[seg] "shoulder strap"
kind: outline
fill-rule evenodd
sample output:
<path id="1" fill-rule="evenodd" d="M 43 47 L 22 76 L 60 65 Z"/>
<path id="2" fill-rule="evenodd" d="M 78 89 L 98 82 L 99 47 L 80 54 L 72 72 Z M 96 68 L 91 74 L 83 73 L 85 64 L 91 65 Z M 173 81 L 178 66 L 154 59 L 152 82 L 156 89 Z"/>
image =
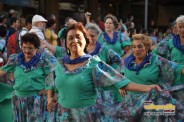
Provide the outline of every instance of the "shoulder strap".
<path id="1" fill-rule="evenodd" d="M 10 32 L 9 28 L 6 33 L 6 41 L 7 43 L 9 36 Z"/>
<path id="2" fill-rule="evenodd" d="M 6 44 L 5 44 L 3 48 L 1 49 L 3 50 L 0 50 L 2 53 L 3 54 L 5 50 Z M 1 42 L 1 38 L 0 40 Z M 5 43 L 6 43 L 6 42 L 5 41 Z"/>
<path id="3" fill-rule="evenodd" d="M 19 41 L 19 35 L 21 31 L 17 31 L 16 34 L 15 40 L 16 46 L 16 53 L 19 53 L 21 50 L 19 44 L 20 39 Z"/>

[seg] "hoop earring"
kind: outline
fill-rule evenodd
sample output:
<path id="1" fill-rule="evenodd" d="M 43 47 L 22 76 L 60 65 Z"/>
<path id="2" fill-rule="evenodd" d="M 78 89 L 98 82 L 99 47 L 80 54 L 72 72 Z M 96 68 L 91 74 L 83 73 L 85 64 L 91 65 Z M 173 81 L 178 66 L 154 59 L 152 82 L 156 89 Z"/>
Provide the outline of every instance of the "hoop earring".
<path id="1" fill-rule="evenodd" d="M 66 50 L 67 54 L 70 54 L 70 50 L 67 48 Z"/>

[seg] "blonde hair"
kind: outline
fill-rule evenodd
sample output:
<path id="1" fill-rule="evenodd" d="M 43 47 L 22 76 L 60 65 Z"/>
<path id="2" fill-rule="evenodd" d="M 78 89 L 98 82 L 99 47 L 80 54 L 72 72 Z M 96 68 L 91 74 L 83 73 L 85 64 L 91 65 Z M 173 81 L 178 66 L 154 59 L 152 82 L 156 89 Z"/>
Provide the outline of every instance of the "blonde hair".
<path id="1" fill-rule="evenodd" d="M 184 15 L 180 15 L 176 20 L 176 23 L 184 23 Z"/>
<path id="2" fill-rule="evenodd" d="M 151 51 L 152 42 L 149 38 L 149 37 L 143 34 L 134 34 L 132 37 L 132 42 L 135 40 L 142 40 L 143 44 L 145 47 L 148 53 L 149 52 Z M 133 45 L 131 43 L 131 49 Z"/>

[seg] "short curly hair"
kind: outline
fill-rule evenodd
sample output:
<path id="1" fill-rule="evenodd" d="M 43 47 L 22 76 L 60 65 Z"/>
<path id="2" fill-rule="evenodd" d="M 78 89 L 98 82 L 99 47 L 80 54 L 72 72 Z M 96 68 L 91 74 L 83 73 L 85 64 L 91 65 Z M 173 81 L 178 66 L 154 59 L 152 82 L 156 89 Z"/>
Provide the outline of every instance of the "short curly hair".
<path id="1" fill-rule="evenodd" d="M 28 43 L 33 44 L 36 49 L 38 49 L 40 46 L 40 40 L 38 36 L 34 33 L 26 33 L 26 34 L 22 36 L 21 41 L 21 45 L 22 47 L 23 43 Z"/>
<path id="2" fill-rule="evenodd" d="M 151 51 L 152 42 L 149 38 L 149 37 L 143 34 L 134 34 L 132 37 L 132 42 L 135 40 L 142 40 L 143 43 L 148 53 L 149 52 Z M 131 49 L 132 47 L 134 45 L 131 45 Z"/>

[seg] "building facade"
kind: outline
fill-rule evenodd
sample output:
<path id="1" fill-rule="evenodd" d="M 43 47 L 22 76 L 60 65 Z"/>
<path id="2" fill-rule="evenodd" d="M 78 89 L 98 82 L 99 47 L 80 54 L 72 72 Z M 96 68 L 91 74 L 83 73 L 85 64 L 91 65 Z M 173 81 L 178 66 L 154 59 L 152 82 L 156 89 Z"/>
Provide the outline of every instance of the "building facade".
<path id="1" fill-rule="evenodd" d="M 145 9 L 145 1 L 147 0 L 79 0 L 26 0 L 0 0 L 0 13 L 5 13 L 9 11 L 10 9 L 14 9 L 18 11 L 20 15 L 35 14 L 40 14 L 46 17 L 46 18 L 52 14 L 56 15 L 56 19 L 58 24 L 58 28 L 60 28 L 64 25 L 64 21 L 66 17 L 73 17 L 78 21 L 85 22 L 84 14 L 87 10 L 88 11 L 92 13 L 91 19 L 95 20 L 99 19 L 103 20 L 104 16 L 109 13 L 114 14 L 118 19 L 122 18 L 127 17 L 127 15 L 131 13 L 134 17 L 134 20 L 135 24 L 139 24 L 144 25 Z M 148 25 L 151 20 L 154 20 L 156 25 L 163 27 L 169 25 L 169 21 L 171 18 L 175 19 L 180 15 L 184 14 L 184 1 L 182 0 L 148 0 Z"/>

